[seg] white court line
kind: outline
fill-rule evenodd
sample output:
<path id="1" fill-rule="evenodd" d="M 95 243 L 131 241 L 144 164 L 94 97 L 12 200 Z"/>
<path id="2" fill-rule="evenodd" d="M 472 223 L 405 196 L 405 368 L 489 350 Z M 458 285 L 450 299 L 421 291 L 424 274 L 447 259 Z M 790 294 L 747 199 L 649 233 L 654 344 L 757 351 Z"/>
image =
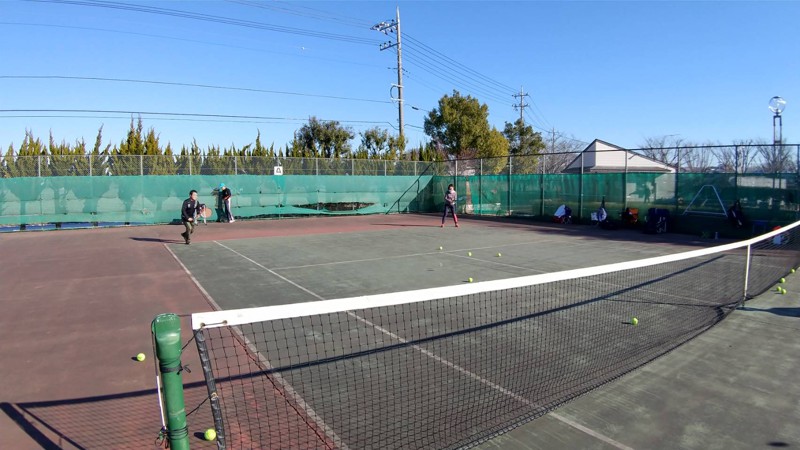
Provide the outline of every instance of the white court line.
<path id="1" fill-rule="evenodd" d="M 279 274 L 273 270 L 268 268 L 254 260 L 227 246 L 217 241 L 213 241 L 213 242 L 226 249 L 232 252 L 277 277 L 286 282 L 311 295 L 320 300 L 325 300 L 325 298 L 306 288 L 298 284 Z"/>
<path id="2" fill-rule="evenodd" d="M 513 392 L 494 383 L 487 379 L 441 357 L 417 345 L 412 345 L 412 347 L 427 356 L 443 364 L 512 398 L 529 406 L 536 407 L 536 404 Z M 632 448 L 618 442 L 604 435 L 572 421 L 556 415 L 555 418 L 579 430 L 613 446 L 620 450 L 633 450 Z M 325 298 L 306 288 L 276 273 L 272 270 L 244 255 L 216 241 L 213 241 L 223 247 L 240 256 L 246 260 L 267 271 L 307 293 L 308 293 L 321 300 L 325 300 Z M 400 342 L 405 344 L 409 341 L 387 330 L 356 314 L 351 311 L 347 311 L 347 314 Z M 555 414 L 551 412 L 550 415 Z"/>
<path id="3" fill-rule="evenodd" d="M 323 431 L 326 435 L 334 441 L 338 447 L 344 450 L 349 450 L 348 446 L 339 437 L 304 400 L 280 374 L 275 373 L 273 376 L 277 383 L 283 386 L 287 395 L 295 401 L 298 405 Z M 217 310 L 222 310 L 222 309 L 182 262 L 166 244 L 164 245 L 167 250 L 179 264 L 205 297 L 208 302 Z M 246 338 L 238 327 L 233 326 L 234 332 L 242 338 L 250 350 L 258 356 L 260 362 L 270 371 L 273 367 L 271 364 L 255 347 L 247 337 Z"/>
<path id="4" fill-rule="evenodd" d="M 178 263 L 200 291 L 212 307 L 216 310 L 223 310 L 214 300 L 211 296 L 204 288 L 188 269 L 169 247 L 167 244 L 163 244 L 166 249 Z"/>

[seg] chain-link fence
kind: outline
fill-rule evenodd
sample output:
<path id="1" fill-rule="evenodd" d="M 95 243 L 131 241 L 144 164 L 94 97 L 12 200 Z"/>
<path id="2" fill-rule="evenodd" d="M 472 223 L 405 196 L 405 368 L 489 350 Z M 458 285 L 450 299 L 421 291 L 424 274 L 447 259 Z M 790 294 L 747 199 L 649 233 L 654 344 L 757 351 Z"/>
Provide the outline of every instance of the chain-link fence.
<path id="1" fill-rule="evenodd" d="M 650 208 L 668 209 L 674 215 L 726 217 L 728 208 L 737 200 L 751 220 L 792 221 L 798 212 L 798 145 L 784 146 L 731 146 L 643 149 L 637 151 L 611 150 L 433 162 L 399 160 L 241 157 L 190 155 L 169 156 L 47 155 L 3 159 L 0 182 L 0 223 L 24 223 L 109 220 L 116 221 L 157 223 L 170 221 L 188 189 L 198 189 L 213 202 L 213 189 L 222 181 L 233 188 L 236 212 L 243 217 L 307 214 L 441 211 L 446 185 L 455 184 L 460 213 L 480 215 L 526 216 L 547 219 L 562 205 L 569 205 L 576 220 L 586 220 L 603 204 L 612 216 L 632 207 L 643 214 Z"/>
<path id="2" fill-rule="evenodd" d="M 18 156 L 0 161 L 0 178 L 64 176 L 198 175 L 328 175 L 415 176 L 425 171 L 430 162 L 401 160 L 305 158 L 279 158 L 237 156 L 233 157 L 221 156 L 123 155 L 41 155 L 37 156 Z"/>

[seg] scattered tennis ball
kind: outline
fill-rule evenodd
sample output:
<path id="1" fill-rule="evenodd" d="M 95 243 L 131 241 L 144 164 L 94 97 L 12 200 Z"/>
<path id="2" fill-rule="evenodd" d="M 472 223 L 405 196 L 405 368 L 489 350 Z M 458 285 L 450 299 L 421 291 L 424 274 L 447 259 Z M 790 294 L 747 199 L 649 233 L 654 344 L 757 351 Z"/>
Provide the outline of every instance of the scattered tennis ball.
<path id="1" fill-rule="evenodd" d="M 444 249 L 442 248 L 444 247 L 440 246 L 438 248 L 440 251 Z"/>
<path id="2" fill-rule="evenodd" d="M 786 294 L 787 292 L 787 291 L 785 288 L 781 288 L 781 294 Z"/>
<path id="3" fill-rule="evenodd" d="M 796 272 L 795 268 L 792 268 L 791 271 L 791 273 L 795 273 Z"/>
<path id="4" fill-rule="evenodd" d="M 779 282 L 781 283 L 785 283 L 785 278 L 780 278 Z"/>
<path id="5" fill-rule="evenodd" d="M 632 325 L 636 326 L 637 324 L 638 326 L 638 318 L 634 317 L 631 320 Z"/>
<path id="6" fill-rule="evenodd" d="M 471 283 L 473 282 L 473 278 L 471 276 L 469 279 L 468 277 L 468 282 Z"/>
<path id="7" fill-rule="evenodd" d="M 498 252 L 496 256 L 499 257 L 503 256 L 502 255 L 502 254 Z"/>
<path id="8" fill-rule="evenodd" d="M 143 353 L 138 353 L 136 356 L 136 360 L 140 362 L 145 360 L 146 359 L 146 355 Z"/>
<path id="9" fill-rule="evenodd" d="M 472 256 L 472 252 L 468 252 L 467 255 L 471 257 Z"/>
<path id="10" fill-rule="evenodd" d="M 207 429 L 204 434 L 204 438 L 208 441 L 212 441 L 216 439 L 216 431 L 213 429 Z"/>

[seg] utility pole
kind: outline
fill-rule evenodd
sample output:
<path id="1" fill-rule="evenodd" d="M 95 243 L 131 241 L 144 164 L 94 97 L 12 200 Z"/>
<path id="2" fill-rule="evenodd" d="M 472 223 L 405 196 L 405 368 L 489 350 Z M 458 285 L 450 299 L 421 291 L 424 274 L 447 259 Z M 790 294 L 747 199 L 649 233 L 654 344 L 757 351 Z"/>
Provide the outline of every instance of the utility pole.
<path id="1" fill-rule="evenodd" d="M 400 23 L 399 7 L 397 7 L 395 20 L 388 22 L 381 22 L 370 28 L 373 30 L 380 31 L 387 35 L 396 32 L 396 43 L 390 41 L 380 44 L 380 50 L 382 51 L 393 47 L 397 47 L 397 83 L 391 86 L 397 88 L 398 96 L 396 99 L 398 103 L 398 113 L 399 135 L 402 141 L 404 138 L 404 126 L 403 103 L 402 60 L 401 32 Z"/>
<path id="2" fill-rule="evenodd" d="M 523 148 L 523 131 L 525 123 L 524 120 L 524 107 L 528 106 L 525 102 L 525 97 L 529 96 L 529 94 L 524 93 L 524 89 L 521 87 L 519 94 L 514 94 L 513 97 L 521 99 L 519 105 L 515 104 L 512 106 L 519 109 L 520 115 L 519 147 L 520 152 Z"/>

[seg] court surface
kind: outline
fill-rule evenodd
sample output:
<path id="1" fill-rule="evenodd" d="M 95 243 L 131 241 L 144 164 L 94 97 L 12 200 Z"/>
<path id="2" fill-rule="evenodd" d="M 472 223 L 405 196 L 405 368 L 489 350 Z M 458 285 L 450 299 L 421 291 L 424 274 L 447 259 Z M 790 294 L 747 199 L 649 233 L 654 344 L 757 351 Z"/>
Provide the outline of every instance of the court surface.
<path id="1" fill-rule="evenodd" d="M 169 226 L 15 234 L 0 237 L 3 267 L 15 260 L 24 261 L 0 275 L 5 290 L 11 294 L 0 337 L 11 344 L 0 350 L 6 363 L 0 371 L 2 377 L 0 426 L 11 431 L 0 438 L 0 448 L 144 448 L 160 427 L 151 365 L 132 362 L 129 357 L 149 346 L 149 321 L 160 312 L 186 313 L 312 301 L 460 284 L 544 273 L 673 253 L 720 243 L 684 235 L 647 235 L 631 230 L 606 231 L 590 227 L 461 218 L 461 228 L 439 228 L 439 217 L 420 215 L 341 217 L 242 222 L 200 226 L 191 246 L 181 244 L 179 227 Z M 487 443 L 482 448 L 727 448 L 794 447 L 800 445 L 797 423 L 800 384 L 792 374 L 800 365 L 800 344 L 790 337 L 797 331 L 797 279 L 788 280 L 789 295 L 764 294 L 704 334 L 667 355 L 544 416 Z M 185 360 L 198 369 L 185 374 L 188 411 L 202 402 L 205 390 L 193 346 Z M 194 435 L 212 424 L 206 407 L 189 416 L 193 448 L 212 448 Z M 116 425 L 121 430 L 115 438 L 97 429 Z M 54 268 L 47 277 L 34 269 L 44 265 Z M 30 356 L 47 353 L 46 363 Z M 186 325 L 184 341 L 191 336 Z"/>

